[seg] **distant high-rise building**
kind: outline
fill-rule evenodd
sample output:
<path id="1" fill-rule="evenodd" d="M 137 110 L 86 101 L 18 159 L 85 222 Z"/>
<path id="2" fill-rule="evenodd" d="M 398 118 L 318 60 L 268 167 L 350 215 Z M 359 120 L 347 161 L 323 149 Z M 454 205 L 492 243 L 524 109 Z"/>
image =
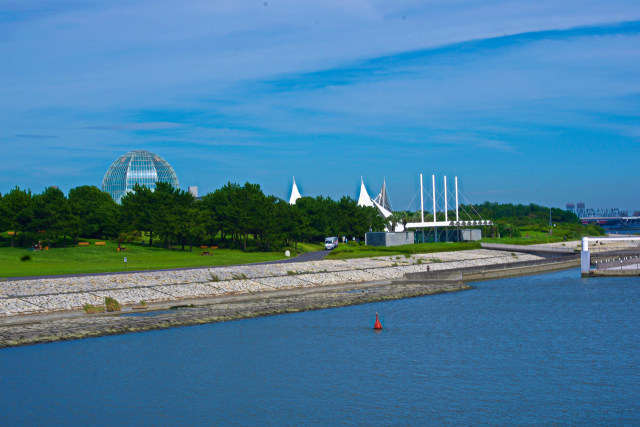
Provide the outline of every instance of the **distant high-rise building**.
<path id="1" fill-rule="evenodd" d="M 194 198 L 198 198 L 198 187 L 196 186 L 189 186 L 188 188 L 188 192 L 192 194 Z"/>
<path id="2" fill-rule="evenodd" d="M 175 172 L 168 162 L 161 157 L 151 152 L 144 150 L 134 150 L 123 155 L 114 161 L 104 176 L 102 184 L 102 190 L 110 194 L 115 201 L 119 203 L 124 195 L 132 190 L 135 184 L 142 185 L 154 190 L 157 182 L 166 182 L 170 184 L 175 188 L 179 188 L 178 178 Z"/>

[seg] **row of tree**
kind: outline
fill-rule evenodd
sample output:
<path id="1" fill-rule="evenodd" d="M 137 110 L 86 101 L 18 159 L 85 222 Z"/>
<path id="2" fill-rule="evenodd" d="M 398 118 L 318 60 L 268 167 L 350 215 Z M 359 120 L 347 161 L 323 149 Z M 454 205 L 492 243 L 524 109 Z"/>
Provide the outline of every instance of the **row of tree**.
<path id="1" fill-rule="evenodd" d="M 386 224 L 375 208 L 361 207 L 351 198 L 344 197 L 337 201 L 320 196 L 315 198 L 303 197 L 293 206 L 280 199 L 263 193 L 259 185 L 248 183 L 241 185 L 229 183 L 197 200 L 190 193 L 177 189 L 166 183 L 157 183 L 155 191 L 139 186 L 124 196 L 119 206 L 110 195 L 93 186 L 81 186 L 70 190 L 67 197 L 58 188 L 50 187 L 36 195 L 17 187 L 5 195 L 0 195 L 0 231 L 9 231 L 11 245 L 27 246 L 39 241 L 56 241 L 66 246 L 68 239 L 90 238 L 103 239 L 118 238 L 126 242 L 147 232 L 150 244 L 190 246 L 204 244 L 262 250 L 273 250 L 303 242 L 321 241 L 326 236 L 351 236 L 362 238 L 367 231 L 382 231 Z M 485 228 L 485 236 L 519 236 L 522 231 L 549 231 L 549 223 L 562 225 L 556 230 L 572 237 L 589 234 L 601 234 L 603 230 L 596 226 L 584 227 L 574 213 L 555 208 L 551 209 L 534 204 L 526 205 L 501 204 L 486 202 L 478 206 L 460 205 L 461 219 L 491 219 L 496 225 Z M 397 225 L 421 221 L 420 212 L 395 212 L 386 220 L 390 229 L 396 229 Z M 425 212 L 425 221 L 432 221 L 433 215 Z M 444 213 L 439 212 L 437 220 L 444 220 Z M 449 219 L 455 218 L 455 212 L 449 211 Z"/>
<path id="2" fill-rule="evenodd" d="M 103 239 L 116 238 L 127 240 L 142 232 L 148 233 L 150 245 L 160 242 L 167 247 L 178 244 L 183 247 L 206 243 L 245 249 L 272 250 L 306 241 L 320 241 L 327 236 L 347 235 L 362 238 L 367 230 L 379 231 L 384 228 L 384 221 L 374 208 L 360 207 L 352 198 L 344 197 L 337 201 L 320 196 L 300 198 L 294 206 L 280 199 L 263 193 L 259 185 L 248 183 L 241 185 L 229 183 L 197 200 L 190 193 L 177 189 L 166 183 L 157 183 L 155 191 L 143 186 L 137 186 L 123 197 L 120 206 L 108 194 L 93 186 L 83 186 L 72 189 L 66 197 L 58 188 L 50 187 L 36 195 L 17 187 L 5 195 L 0 195 L 0 230 L 9 230 L 11 245 L 31 245 L 36 241 L 59 241 L 65 246 L 68 239 L 91 238 Z"/>

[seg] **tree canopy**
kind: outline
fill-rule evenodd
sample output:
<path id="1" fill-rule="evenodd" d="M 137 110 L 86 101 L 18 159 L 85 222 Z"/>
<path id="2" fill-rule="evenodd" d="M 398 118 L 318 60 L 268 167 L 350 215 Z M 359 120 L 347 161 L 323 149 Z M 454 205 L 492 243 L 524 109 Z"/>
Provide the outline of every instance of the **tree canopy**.
<path id="1" fill-rule="evenodd" d="M 251 250 L 274 250 L 287 246 L 294 246 L 303 241 L 322 241 L 325 237 L 344 235 L 360 238 L 369 230 L 379 231 L 384 228 L 384 221 L 374 208 L 358 206 L 354 200 L 346 196 L 335 202 L 329 197 L 301 198 L 294 206 L 272 195 L 265 195 L 258 184 L 246 183 L 242 185 L 230 182 L 197 200 L 188 192 L 177 189 L 166 183 L 158 182 L 154 190 L 137 185 L 122 198 L 120 205 L 116 204 L 108 194 L 93 186 L 82 186 L 71 189 L 67 198 L 59 189 L 51 187 L 36 195 L 16 188 L 0 198 L 1 225 L 3 230 L 14 231 L 12 241 L 17 237 L 20 245 L 30 244 L 41 239 L 66 241 L 67 237 L 100 239 L 115 238 L 125 241 L 141 233 L 148 233 L 150 245 L 160 244 L 168 248 L 178 243 L 183 248 L 206 243 Z"/>

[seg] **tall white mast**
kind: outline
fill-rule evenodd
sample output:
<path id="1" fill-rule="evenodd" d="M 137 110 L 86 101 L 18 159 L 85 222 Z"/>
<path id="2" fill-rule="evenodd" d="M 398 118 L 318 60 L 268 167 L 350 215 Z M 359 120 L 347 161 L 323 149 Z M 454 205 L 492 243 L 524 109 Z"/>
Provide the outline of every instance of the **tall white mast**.
<path id="1" fill-rule="evenodd" d="M 432 185 L 433 205 L 433 216 L 434 214 L 433 222 L 436 223 L 436 202 L 435 183 L 435 175 L 432 175 Z"/>
<path id="2" fill-rule="evenodd" d="M 424 223 L 424 209 L 423 190 L 423 176 L 424 175 L 420 174 L 420 181 L 421 199 L 421 222 Z"/>
<path id="3" fill-rule="evenodd" d="M 455 178 L 455 188 L 456 206 L 456 221 L 459 221 L 458 196 L 458 186 L 457 175 Z"/>
<path id="4" fill-rule="evenodd" d="M 447 180 L 445 175 L 444 178 L 444 204 L 445 222 L 449 221 L 448 220 L 448 211 L 447 192 Z"/>

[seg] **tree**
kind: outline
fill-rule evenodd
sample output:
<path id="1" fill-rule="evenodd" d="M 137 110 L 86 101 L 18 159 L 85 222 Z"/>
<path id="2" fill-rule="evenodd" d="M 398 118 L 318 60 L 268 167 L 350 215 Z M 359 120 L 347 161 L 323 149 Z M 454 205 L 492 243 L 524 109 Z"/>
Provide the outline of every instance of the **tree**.
<path id="1" fill-rule="evenodd" d="M 507 224 L 503 227 L 505 227 L 505 231 L 508 233 L 510 238 L 512 237 L 513 230 L 513 226 L 511 224 Z"/>
<path id="2" fill-rule="evenodd" d="M 24 191 L 17 186 L 2 198 L 2 209 L 1 213 L 4 219 L 5 226 L 9 228 L 13 233 L 11 240 L 11 247 L 14 247 L 15 239 L 19 232 L 23 232 L 27 230 L 31 221 L 32 196 L 30 190 Z"/>
<path id="3" fill-rule="evenodd" d="M 135 230 L 142 231 L 150 232 L 150 239 L 149 244 L 153 246 L 153 240 L 154 224 L 152 224 L 152 212 L 154 209 L 153 191 L 147 187 L 136 184 L 131 191 L 126 194 L 121 200 L 121 209 L 122 227 L 127 231 L 131 231 Z"/>
<path id="4" fill-rule="evenodd" d="M 288 246 L 292 240 L 296 251 L 298 242 L 302 241 L 304 237 L 304 232 L 308 227 L 308 217 L 303 214 L 297 204 L 291 205 L 287 202 L 283 200 L 279 200 L 274 206 L 275 214 L 278 220 L 279 227 L 284 244 Z"/>
<path id="5" fill-rule="evenodd" d="M 76 223 L 74 237 L 82 236 L 89 238 L 103 238 L 114 237 L 118 235 L 120 230 L 118 205 L 116 203 L 108 193 L 102 191 L 94 186 L 80 186 L 70 190 L 68 197 L 69 204 Z"/>
<path id="6" fill-rule="evenodd" d="M 233 211 L 236 215 L 234 225 L 237 232 L 242 239 L 243 250 L 247 250 L 247 240 L 249 235 L 253 235 L 256 242 L 263 231 L 263 218 L 266 213 L 265 208 L 266 203 L 265 196 L 258 184 L 252 184 L 247 182 L 243 187 L 237 187 L 233 193 L 232 203 Z"/>
<path id="7" fill-rule="evenodd" d="M 403 221 L 406 215 L 405 212 L 399 211 L 397 211 L 392 213 L 392 214 L 388 219 L 390 223 L 392 232 L 395 232 L 397 225 Z"/>
<path id="8" fill-rule="evenodd" d="M 207 234 L 206 223 L 206 219 L 205 221 L 206 214 L 205 210 L 198 206 L 192 206 L 186 209 L 186 235 L 189 245 L 189 251 L 192 252 L 193 244 L 194 240 L 197 241 L 204 239 Z"/>
<path id="9" fill-rule="evenodd" d="M 191 193 L 175 188 L 171 184 L 163 182 L 158 182 L 154 191 L 151 195 L 151 200 L 153 208 L 150 213 L 151 228 L 164 240 L 165 247 L 170 248 L 172 241 L 180 240 L 183 250 L 188 233 L 188 209 L 193 205 L 194 199 Z"/>
<path id="10" fill-rule="evenodd" d="M 71 232 L 72 220 L 71 210 L 67 199 L 59 188 L 52 187 L 46 187 L 42 194 L 36 195 L 33 199 L 33 220 L 32 224 L 34 230 L 44 234 L 47 240 L 47 246 L 51 238 L 56 239 L 61 236 L 63 237 L 63 246 L 66 247 L 66 241 L 67 233 Z"/>
<path id="11" fill-rule="evenodd" d="M 236 194 L 239 190 L 239 185 L 234 183 L 229 182 L 221 188 L 216 190 L 212 194 L 205 196 L 207 206 L 213 210 L 212 218 L 209 224 L 209 230 L 212 236 L 214 235 L 214 230 L 219 230 L 221 234 L 221 240 L 224 242 L 227 236 L 231 234 L 231 239 L 235 242 L 237 239 L 237 227 L 236 225 L 238 213 L 232 202 L 237 198 Z"/>
<path id="12" fill-rule="evenodd" d="M 221 206 L 220 199 L 222 195 L 220 191 L 216 190 L 215 192 L 206 194 L 202 198 L 198 204 L 202 214 L 203 225 L 206 233 L 209 238 L 211 246 L 213 243 L 214 239 L 219 231 L 221 234 L 221 239 L 224 240 L 224 234 L 219 216 L 217 212 L 217 206 Z"/>

